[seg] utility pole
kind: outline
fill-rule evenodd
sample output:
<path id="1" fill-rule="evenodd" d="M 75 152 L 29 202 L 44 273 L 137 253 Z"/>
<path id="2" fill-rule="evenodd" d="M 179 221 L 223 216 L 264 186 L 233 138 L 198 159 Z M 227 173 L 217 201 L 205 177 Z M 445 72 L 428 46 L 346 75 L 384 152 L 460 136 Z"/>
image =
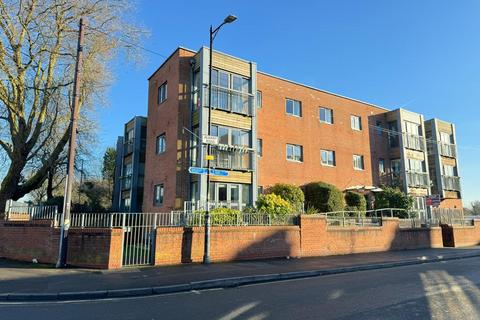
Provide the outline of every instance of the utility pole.
<path id="1" fill-rule="evenodd" d="M 80 18 L 76 62 L 74 78 L 74 82 L 72 103 L 70 125 L 70 133 L 68 159 L 68 164 L 64 197 L 63 212 L 61 222 L 61 229 L 59 253 L 59 257 L 56 266 L 58 268 L 64 267 L 66 263 L 68 231 L 70 224 L 71 199 L 72 187 L 74 179 L 74 166 L 77 142 L 77 129 L 78 109 L 80 94 L 80 90 L 82 78 L 83 56 L 83 43 L 84 31 L 83 18 Z"/>

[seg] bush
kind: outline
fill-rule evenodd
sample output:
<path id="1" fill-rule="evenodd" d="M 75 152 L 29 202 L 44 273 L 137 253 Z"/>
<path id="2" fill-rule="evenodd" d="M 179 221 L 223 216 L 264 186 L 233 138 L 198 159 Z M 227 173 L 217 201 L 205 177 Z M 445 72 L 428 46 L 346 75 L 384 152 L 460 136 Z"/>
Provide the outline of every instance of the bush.
<path id="1" fill-rule="evenodd" d="M 403 209 L 407 211 L 411 210 L 413 203 L 413 198 L 410 196 L 402 192 L 399 188 L 387 187 L 382 187 L 383 191 L 379 192 L 375 194 L 375 209 L 394 208 Z M 402 218 L 408 217 L 408 215 L 405 211 L 397 215 Z"/>
<path id="2" fill-rule="evenodd" d="M 341 211 L 344 209 L 344 204 L 343 193 L 339 189 L 332 185 L 322 182 L 313 182 L 303 186 L 303 189 L 305 197 L 305 203 L 306 207 L 313 207 L 320 212 L 324 212 Z"/>
<path id="3" fill-rule="evenodd" d="M 283 199 L 289 202 L 293 209 L 299 212 L 301 212 L 303 208 L 304 199 L 304 195 L 300 187 L 290 184 L 278 183 L 267 189 L 266 192 L 268 194 L 275 194 L 279 196 Z"/>
<path id="4" fill-rule="evenodd" d="M 367 203 L 365 197 L 361 194 L 357 192 L 348 191 L 345 195 L 346 209 L 344 210 L 351 211 L 352 208 L 355 211 L 366 211 Z"/>
<path id="5" fill-rule="evenodd" d="M 267 214 L 274 217 L 277 216 L 282 216 L 287 215 L 292 213 L 293 209 L 289 202 L 284 199 L 278 195 L 271 193 L 272 194 L 260 195 L 257 199 L 256 204 L 258 212 Z"/>
<path id="6" fill-rule="evenodd" d="M 320 213 L 313 207 L 309 207 L 306 209 L 304 214 L 308 215 L 312 215 Z"/>
<path id="7" fill-rule="evenodd" d="M 221 208 L 216 208 L 210 211 L 210 217 L 211 215 L 210 221 L 212 225 L 233 225 L 237 224 L 237 222 L 241 220 L 242 216 L 242 215 L 241 211 L 235 209 L 227 208 L 219 207 Z"/>

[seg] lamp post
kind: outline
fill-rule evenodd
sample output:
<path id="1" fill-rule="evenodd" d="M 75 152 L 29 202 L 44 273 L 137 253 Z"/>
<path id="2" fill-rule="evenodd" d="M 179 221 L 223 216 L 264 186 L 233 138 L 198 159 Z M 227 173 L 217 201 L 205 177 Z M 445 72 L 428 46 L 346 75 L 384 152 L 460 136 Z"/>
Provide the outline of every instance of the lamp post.
<path id="1" fill-rule="evenodd" d="M 222 26 L 226 24 L 234 22 L 238 18 L 233 15 L 228 15 L 220 25 L 213 30 L 213 26 L 210 26 L 209 53 L 209 70 L 208 93 L 208 134 L 210 137 L 211 131 L 211 112 L 212 108 L 211 104 L 212 100 L 212 68 L 213 56 L 212 52 L 213 48 L 213 42 L 217 34 Z M 207 199 L 206 204 L 205 227 L 204 253 L 203 262 L 205 264 L 210 264 L 210 208 L 209 203 L 210 181 L 210 156 L 207 159 L 207 164 L 208 172 L 207 176 L 206 195 Z M 211 151 L 211 146 L 209 143 L 207 146 L 207 154 L 210 155 Z"/>

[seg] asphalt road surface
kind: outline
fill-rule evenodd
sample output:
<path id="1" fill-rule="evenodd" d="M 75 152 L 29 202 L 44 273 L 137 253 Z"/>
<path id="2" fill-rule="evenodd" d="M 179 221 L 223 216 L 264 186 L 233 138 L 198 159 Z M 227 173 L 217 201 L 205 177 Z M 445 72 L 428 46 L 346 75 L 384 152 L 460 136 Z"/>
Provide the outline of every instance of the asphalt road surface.
<path id="1" fill-rule="evenodd" d="M 333 319 L 480 319 L 480 257 L 445 262 L 351 273 L 306 279 L 260 284 L 228 289 L 126 299 L 89 301 L 0 304 L 0 320 L 19 319 L 103 319 L 107 320 L 140 319 Z"/>

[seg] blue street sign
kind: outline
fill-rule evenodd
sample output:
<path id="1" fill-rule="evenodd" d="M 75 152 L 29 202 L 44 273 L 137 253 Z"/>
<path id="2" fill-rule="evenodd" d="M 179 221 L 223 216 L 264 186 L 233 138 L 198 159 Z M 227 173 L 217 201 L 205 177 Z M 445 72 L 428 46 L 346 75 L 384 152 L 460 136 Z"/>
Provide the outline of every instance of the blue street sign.
<path id="1" fill-rule="evenodd" d="M 195 167 L 190 167 L 188 171 L 190 172 L 188 173 L 195 174 L 204 175 L 208 174 L 208 170 L 207 168 Z"/>
<path id="2" fill-rule="evenodd" d="M 222 170 L 210 169 L 210 175 L 218 176 L 222 176 L 224 177 L 228 176 L 228 171 Z"/>
<path id="3" fill-rule="evenodd" d="M 208 173 L 208 171 L 210 174 L 211 175 L 218 176 L 222 176 L 224 177 L 228 176 L 228 171 L 223 170 L 211 169 L 210 168 L 210 172 L 208 170 L 207 168 L 195 167 L 190 167 L 188 171 L 192 174 L 205 175 L 209 174 Z"/>

